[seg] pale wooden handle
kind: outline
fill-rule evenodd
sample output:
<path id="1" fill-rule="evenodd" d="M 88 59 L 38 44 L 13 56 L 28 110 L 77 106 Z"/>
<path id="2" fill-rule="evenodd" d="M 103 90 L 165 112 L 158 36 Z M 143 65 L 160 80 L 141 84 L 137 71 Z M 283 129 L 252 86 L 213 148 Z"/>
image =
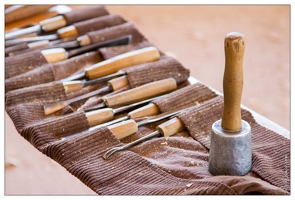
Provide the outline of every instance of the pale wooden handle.
<path id="1" fill-rule="evenodd" d="M 71 82 L 67 82 L 63 83 L 63 84 L 66 94 L 80 90 L 83 88 L 83 85 L 81 81 L 69 81 Z"/>
<path id="2" fill-rule="evenodd" d="M 169 79 L 165 79 L 158 81 L 152 82 L 135 88 L 112 95 L 113 96 L 103 97 L 104 101 L 108 107 L 119 106 L 125 105 L 133 103 L 164 94 L 172 91 L 176 89 L 177 85 L 175 79 L 171 78 L 167 78 Z"/>
<path id="3" fill-rule="evenodd" d="M 118 90 L 128 85 L 129 83 L 129 82 L 126 76 L 123 76 L 116 78 L 109 81 L 108 82 L 109 85 L 112 89 L 114 91 Z"/>
<path id="4" fill-rule="evenodd" d="M 46 49 L 41 51 L 42 55 L 44 56 L 48 63 L 54 63 L 62 61 L 67 59 L 68 55 L 65 49 L 61 48 L 54 48 L 50 49 Z"/>
<path id="5" fill-rule="evenodd" d="M 57 34 L 58 34 L 60 38 L 64 38 L 80 34 L 78 32 L 78 31 L 74 25 L 71 25 L 63 28 L 61 28 L 57 30 Z"/>
<path id="6" fill-rule="evenodd" d="M 66 26 L 67 24 L 67 23 L 66 19 L 62 16 L 61 15 L 59 16 L 54 17 L 41 21 L 40 24 L 42 28 L 42 30 L 46 32 L 53 31 Z"/>
<path id="7" fill-rule="evenodd" d="M 49 47 L 50 45 L 50 44 L 49 40 L 40 40 L 42 41 L 32 42 L 27 44 L 27 45 L 29 48 L 30 49 L 41 48 L 45 47 Z"/>
<path id="8" fill-rule="evenodd" d="M 64 108 L 70 104 L 65 101 L 61 101 L 63 102 L 54 102 L 49 104 L 45 104 L 44 107 L 44 111 L 45 115 L 48 115 L 60 110 Z"/>
<path id="9" fill-rule="evenodd" d="M 133 120 L 128 120 L 112 125 L 108 126 L 108 129 L 114 134 L 116 138 L 120 140 L 124 138 L 137 132 L 138 131 L 138 127 L 135 121 Z"/>
<path id="10" fill-rule="evenodd" d="M 224 42 L 225 54 L 225 68 L 223 80 L 224 103 L 224 107 L 222 119 L 222 128 L 226 130 L 235 131 L 240 130 L 242 126 L 241 123 L 241 101 L 243 85 L 243 61 L 245 46 L 244 36 L 240 33 L 233 32 L 228 34 L 225 38 Z"/>
<path id="11" fill-rule="evenodd" d="M 160 114 L 160 110 L 159 110 L 158 106 L 153 103 L 150 103 L 147 105 L 132 111 L 128 113 L 128 117 L 132 119 L 143 117 L 150 116 L 154 116 Z"/>
<path id="12" fill-rule="evenodd" d="M 78 43 L 79 41 L 80 46 L 84 46 L 89 45 L 91 44 L 91 40 L 89 36 L 88 35 L 84 35 L 77 38 Z"/>
<path id="13" fill-rule="evenodd" d="M 111 108 L 104 108 L 106 109 L 101 109 L 93 111 L 87 112 L 86 115 L 88 121 L 90 126 L 92 127 L 93 126 L 104 123 L 105 122 L 112 120 L 114 116 L 113 111 Z"/>
<path id="14" fill-rule="evenodd" d="M 167 137 L 175 134 L 184 130 L 185 128 L 181 120 L 176 117 L 175 117 L 164 123 L 160 124 L 157 128 L 158 132 L 159 130 L 163 136 Z"/>
<path id="15" fill-rule="evenodd" d="M 132 66 L 155 61 L 159 60 L 160 56 L 158 49 L 154 47 L 148 47 L 137 50 L 136 50 L 122 54 L 101 62 L 86 68 L 85 70 L 86 76 L 90 79 L 92 79 L 108 75 L 116 72 L 122 69 Z"/>

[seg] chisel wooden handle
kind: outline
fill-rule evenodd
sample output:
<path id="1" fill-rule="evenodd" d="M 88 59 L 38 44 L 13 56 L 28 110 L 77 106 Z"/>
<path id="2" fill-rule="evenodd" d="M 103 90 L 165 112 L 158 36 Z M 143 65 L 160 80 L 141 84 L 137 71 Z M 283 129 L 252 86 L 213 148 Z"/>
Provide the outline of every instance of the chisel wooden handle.
<path id="1" fill-rule="evenodd" d="M 125 105 L 137 102 L 146 99 L 161 95 L 172 91 L 176 89 L 177 88 L 177 84 L 175 80 L 176 79 L 170 78 L 166 79 L 165 79 L 153 82 L 125 91 L 111 96 L 105 97 L 102 98 L 108 107 L 118 106 Z"/>
<path id="2" fill-rule="evenodd" d="M 116 138 L 120 140 L 128 136 L 137 132 L 138 131 L 138 127 L 135 121 L 133 120 L 128 120 L 112 125 L 108 126 L 108 129 L 114 134 Z"/>
<path id="3" fill-rule="evenodd" d="M 128 86 L 129 83 L 127 78 L 126 76 L 122 76 L 122 77 L 115 78 L 109 81 L 108 80 L 108 84 L 112 91 L 115 91 L 120 89 L 126 86 Z M 65 91 L 68 94 L 72 92 L 78 91 L 82 89 L 84 86 L 82 81 L 71 81 L 63 83 Z M 93 84 L 95 84 L 94 82 Z"/>
<path id="4" fill-rule="evenodd" d="M 71 36 L 80 34 L 78 32 L 78 31 L 75 26 L 71 25 L 69 26 L 67 26 L 63 28 L 57 30 L 57 34 L 58 34 L 60 38 L 65 38 Z"/>
<path id="5" fill-rule="evenodd" d="M 44 56 L 48 63 L 54 63 L 65 60 L 68 58 L 68 55 L 65 49 L 63 48 L 54 48 L 50 49 L 46 49 L 41 51 L 41 54 Z"/>
<path id="6" fill-rule="evenodd" d="M 151 62 L 159 60 L 160 56 L 158 49 L 154 47 L 147 47 L 137 50 L 136 50 L 122 54 L 101 62 L 86 68 L 85 71 L 86 76 L 90 79 L 92 79 L 104 76 L 110 74 L 114 73 L 124 68 L 149 62 Z"/>
<path id="7" fill-rule="evenodd" d="M 157 127 L 157 129 L 163 136 L 168 137 L 184 130 L 185 128 L 181 120 L 176 117 L 174 118 L 173 118 L 168 121 L 161 124 Z"/>
<path id="8" fill-rule="evenodd" d="M 69 93 L 81 90 L 83 87 L 82 81 L 69 81 L 71 82 L 67 82 L 63 83 L 66 94 L 70 94 Z"/>
<path id="9" fill-rule="evenodd" d="M 132 111 L 128 113 L 128 117 L 131 119 L 140 118 L 140 117 L 153 116 L 160 114 L 160 111 L 157 105 L 153 103 L 150 103 L 147 105 Z"/>
<path id="10" fill-rule="evenodd" d="M 224 42 L 225 56 L 225 68 L 223 80 L 224 103 L 224 107 L 222 119 L 222 128 L 226 130 L 232 131 L 236 131 L 241 129 L 242 125 L 241 124 L 241 101 L 243 85 L 243 61 L 245 45 L 244 36 L 240 33 L 233 32 L 228 34 L 225 38 Z"/>
<path id="11" fill-rule="evenodd" d="M 87 121 L 88 119 L 89 124 L 91 127 L 96 125 L 101 124 L 108 121 L 112 120 L 114 116 L 113 109 L 109 108 L 103 108 L 105 109 L 94 110 L 96 111 L 91 111 L 86 113 Z"/>
<path id="12" fill-rule="evenodd" d="M 60 15 L 55 17 L 49 18 L 40 22 L 40 24 L 42 28 L 43 31 L 47 32 L 51 31 L 56 30 L 67 25 L 67 21 L 66 20 L 63 16 Z"/>

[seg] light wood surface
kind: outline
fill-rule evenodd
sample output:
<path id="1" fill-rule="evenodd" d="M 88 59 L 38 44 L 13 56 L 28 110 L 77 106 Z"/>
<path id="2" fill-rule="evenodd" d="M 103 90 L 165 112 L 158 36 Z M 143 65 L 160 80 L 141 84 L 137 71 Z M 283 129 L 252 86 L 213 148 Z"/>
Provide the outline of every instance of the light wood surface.
<path id="1" fill-rule="evenodd" d="M 63 83 L 64 88 L 66 93 L 68 94 L 75 91 L 81 90 L 83 87 L 83 85 L 81 81 L 69 81 L 71 82 L 67 82 Z"/>
<path id="2" fill-rule="evenodd" d="M 160 56 L 158 49 L 154 47 L 148 47 L 136 50 L 122 54 L 101 62 L 86 68 L 85 70 L 86 76 L 90 79 L 92 79 L 100 77 L 114 73 L 122 69 L 132 66 L 155 61 L 159 60 Z"/>
<path id="3" fill-rule="evenodd" d="M 78 31 L 75 26 L 71 25 L 69 26 L 68 26 L 61 28 L 57 30 L 57 34 L 58 34 L 60 38 L 65 38 L 71 36 L 78 35 Z"/>
<path id="4" fill-rule="evenodd" d="M 150 116 L 154 116 L 160 114 L 160 111 L 157 105 L 153 103 L 150 103 L 147 105 L 132 111 L 128 113 L 128 117 L 132 119 L 143 117 Z"/>
<path id="5" fill-rule="evenodd" d="M 126 76 L 120 76 L 122 77 L 115 78 L 109 81 L 108 82 L 109 85 L 112 89 L 114 91 L 118 90 L 126 86 L 128 86 L 129 82 Z"/>
<path id="6" fill-rule="evenodd" d="M 42 28 L 43 31 L 48 32 L 53 31 L 66 26 L 67 24 L 67 22 L 65 18 L 61 15 L 58 16 L 41 21 L 40 24 Z"/>
<path id="7" fill-rule="evenodd" d="M 108 121 L 112 120 L 114 116 L 113 109 L 109 108 L 103 108 L 105 109 L 101 109 L 93 111 L 87 112 L 86 115 L 88 121 L 91 127 L 96 125 L 101 124 Z"/>
<path id="8" fill-rule="evenodd" d="M 185 128 L 181 120 L 176 117 L 174 117 L 168 121 L 161 124 L 157 127 L 157 130 L 160 131 L 163 136 L 168 137 L 173 135 L 184 130 Z"/>
<path id="9" fill-rule="evenodd" d="M 53 48 L 51 49 L 46 49 L 41 51 L 42 54 L 48 62 L 49 63 L 54 63 L 62 61 L 67 59 L 68 57 L 68 55 L 65 49 L 61 48 Z"/>
<path id="10" fill-rule="evenodd" d="M 116 138 L 120 140 L 128 136 L 137 132 L 138 131 L 138 127 L 135 121 L 131 119 L 132 120 L 128 120 L 112 125 L 108 126 L 108 129 L 114 134 Z"/>
<path id="11" fill-rule="evenodd" d="M 177 89 L 177 85 L 175 79 L 171 78 L 167 78 L 169 79 L 165 79 L 158 81 L 153 82 L 125 91 L 124 91 L 114 95 L 106 97 L 102 97 L 108 107 L 120 106 L 129 104 L 144 100 L 150 98 L 164 94 L 172 91 L 176 89 Z"/>

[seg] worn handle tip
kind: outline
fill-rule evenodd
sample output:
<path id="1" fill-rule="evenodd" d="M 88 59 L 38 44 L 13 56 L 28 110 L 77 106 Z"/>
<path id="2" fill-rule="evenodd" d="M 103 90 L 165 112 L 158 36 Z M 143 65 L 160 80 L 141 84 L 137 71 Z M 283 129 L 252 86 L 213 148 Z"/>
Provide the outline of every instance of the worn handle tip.
<path id="1" fill-rule="evenodd" d="M 231 32 L 227 34 L 225 38 L 226 39 L 236 40 L 237 39 L 243 39 L 244 37 L 245 36 L 241 33 L 237 32 Z"/>

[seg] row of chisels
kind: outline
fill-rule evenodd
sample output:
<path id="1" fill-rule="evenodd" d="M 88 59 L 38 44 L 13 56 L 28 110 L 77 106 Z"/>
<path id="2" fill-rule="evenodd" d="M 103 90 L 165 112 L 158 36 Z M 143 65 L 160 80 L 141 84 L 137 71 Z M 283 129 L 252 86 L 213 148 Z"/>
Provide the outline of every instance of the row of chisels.
<path id="1" fill-rule="evenodd" d="M 159 136 L 170 136 L 187 129 L 177 115 L 218 97 L 215 93 L 202 88 L 200 83 L 191 85 L 188 81 L 191 72 L 175 59 L 166 55 L 144 37 L 132 22 L 126 20 L 120 16 L 109 14 L 105 6 L 93 6 L 72 10 L 47 19 L 34 26 L 11 31 L 5 34 L 5 86 L 6 100 L 10 102 L 17 102 L 22 100 L 26 103 L 36 103 L 42 105 L 42 119 L 49 119 L 51 123 L 56 122 L 70 115 L 74 117 L 76 112 L 87 117 L 88 129 L 60 136 L 60 141 L 71 140 L 76 137 L 80 137 L 92 131 L 106 126 L 117 139 L 121 140 L 138 132 L 138 127 L 163 120 L 166 122 L 158 124 L 155 131 L 133 142 L 106 150 L 102 158 L 107 159 L 117 152 L 127 149 L 144 141 Z M 225 102 L 223 120 L 213 127 L 212 150 L 209 168 L 210 172 L 215 175 L 221 174 L 240 175 L 246 174 L 251 169 L 251 156 L 249 136 L 251 132 L 247 123 L 241 120 L 240 106 L 242 85 L 242 65 L 244 49 L 244 38 L 242 34 L 232 33 L 225 38 L 226 66 L 224 77 Z M 233 152 L 240 154 L 241 159 L 232 156 L 231 152 L 235 149 L 249 148 L 243 152 Z M 224 148 L 226 151 L 221 162 L 218 158 Z M 231 169 L 231 162 L 240 162 L 235 166 Z M 167 110 L 163 109 L 160 104 L 166 104 Z M 33 31 L 38 36 L 29 36 Z M 246 166 L 239 160 L 246 160 Z M 219 145 L 220 149 L 216 150 L 215 144 Z M 230 146 L 230 150 L 223 146 Z M 239 136 L 240 131 L 243 135 Z M 230 160 L 225 163 L 226 159 Z"/>

